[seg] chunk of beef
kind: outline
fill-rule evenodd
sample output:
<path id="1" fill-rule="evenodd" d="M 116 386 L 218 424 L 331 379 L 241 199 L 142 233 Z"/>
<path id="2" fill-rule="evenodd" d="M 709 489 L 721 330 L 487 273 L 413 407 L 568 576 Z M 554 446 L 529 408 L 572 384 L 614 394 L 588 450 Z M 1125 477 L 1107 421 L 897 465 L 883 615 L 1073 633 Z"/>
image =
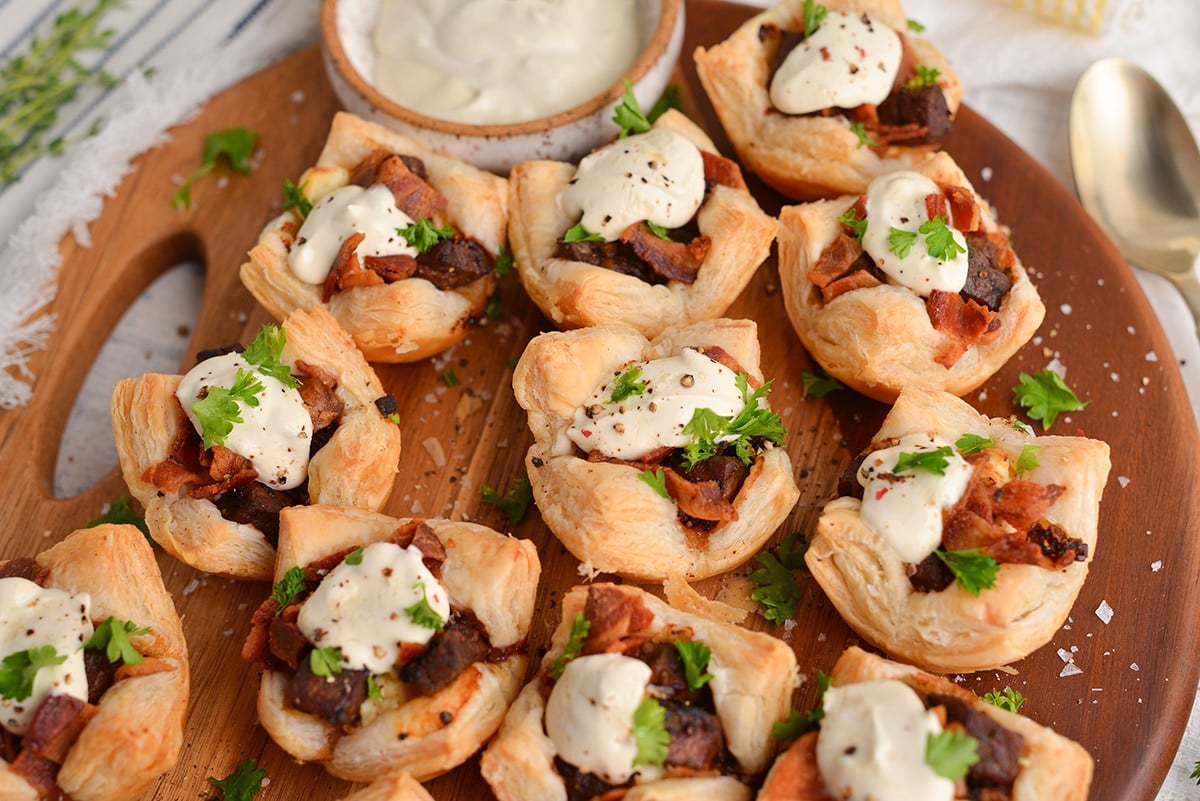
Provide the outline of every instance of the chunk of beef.
<path id="1" fill-rule="evenodd" d="M 310 644 L 298 625 L 293 621 L 274 616 L 269 623 L 268 645 L 270 654 L 293 671 L 298 669 L 301 659 Z"/>
<path id="2" fill-rule="evenodd" d="M 651 642 L 641 646 L 635 657 L 648 665 L 652 671 L 650 683 L 654 688 L 655 697 L 678 701 L 684 703 L 695 703 L 700 693 L 691 689 L 687 683 L 684 665 L 677 649 L 673 642 Z"/>
<path id="3" fill-rule="evenodd" d="M 1031 527 L 1028 533 L 1028 539 L 1039 547 L 1043 554 L 1057 567 L 1064 567 L 1072 562 L 1088 560 L 1088 543 L 1070 536 L 1058 525 L 1044 521 L 1040 521 Z"/>
<path id="4" fill-rule="evenodd" d="M 85 672 L 88 684 L 88 702 L 92 704 L 98 704 L 101 697 L 114 682 L 117 666 L 108 659 L 105 649 L 85 648 L 84 653 Z"/>
<path id="5" fill-rule="evenodd" d="M 470 239 L 441 239 L 428 250 L 416 257 L 417 265 L 415 277 L 426 279 L 440 289 L 445 290 L 466 286 L 491 272 L 494 266 L 494 259 L 480 244 Z"/>
<path id="6" fill-rule="evenodd" d="M 99 709 L 70 695 L 54 693 L 46 697 L 38 707 L 22 742 L 23 750 L 61 764 L 75 739 Z"/>
<path id="7" fill-rule="evenodd" d="M 927 706 L 944 706 L 948 722 L 961 724 L 969 735 L 977 740 L 979 760 L 970 769 L 967 776 L 968 785 L 973 786 L 981 785 L 1006 787 L 1014 782 L 1020 769 L 1020 759 L 1025 739 L 1019 733 L 1005 728 L 986 715 L 970 706 L 965 700 L 950 695 L 932 694 L 926 699 Z"/>
<path id="8" fill-rule="evenodd" d="M 737 457 L 719 454 L 697 464 L 688 472 L 668 468 L 664 474 L 668 492 L 676 501 L 681 513 L 699 520 L 727 521 L 738 519 L 733 503 L 750 471 Z"/>
<path id="9" fill-rule="evenodd" d="M 399 672 L 400 678 L 411 685 L 415 692 L 423 696 L 431 695 L 454 681 L 465 670 L 473 664 L 486 658 L 490 648 L 486 633 L 478 622 L 466 616 L 456 616 L 431 639 L 426 650 L 403 665 Z"/>
<path id="10" fill-rule="evenodd" d="M 917 592 L 938 592 L 947 588 L 954 582 L 955 578 L 953 573 L 937 554 L 931 553 L 920 562 L 912 566 L 912 571 L 908 577 L 911 585 Z"/>
<path id="11" fill-rule="evenodd" d="M 665 700 L 661 702 L 665 712 L 665 726 L 670 735 L 670 745 L 665 764 L 670 767 L 680 767 L 698 771 L 703 771 L 711 769 L 724 747 L 723 730 L 717 714 L 697 706 L 688 706 L 672 700 Z"/>
<path id="12" fill-rule="evenodd" d="M 211 499 L 226 520 L 252 526 L 257 529 L 274 545 L 278 541 L 279 513 L 283 508 L 303 502 L 288 493 L 274 490 L 256 481 L 231 492 L 226 492 Z"/>
<path id="13" fill-rule="evenodd" d="M 309 657 L 301 658 L 298 668 L 290 681 L 290 700 L 297 709 L 316 715 L 337 726 L 351 726 L 360 719 L 361 706 L 367 695 L 367 681 L 370 674 L 366 669 L 345 670 L 327 677 L 317 676 L 312 672 Z"/>
<path id="14" fill-rule="evenodd" d="M 555 755 L 554 760 L 555 770 L 563 780 L 567 795 L 567 801 L 592 801 L 616 789 L 619 786 L 610 784 L 594 774 L 581 770 Z M 622 786 L 632 786 L 632 778 Z"/>
<path id="15" fill-rule="evenodd" d="M 610 242 L 582 241 L 578 242 L 558 242 L 556 256 L 563 259 L 581 262 L 605 268 L 621 274 L 633 276 L 649 284 L 658 284 L 665 283 L 666 279 L 656 273 L 652 268 L 639 258 L 628 244 L 620 241 Z"/>
<path id="16" fill-rule="evenodd" d="M 1006 272 L 998 266 L 998 246 L 986 236 L 970 232 L 966 237 L 968 248 L 968 272 L 962 295 L 993 311 L 998 311 L 1003 300 L 1012 287 L 1012 280 Z"/>
<path id="17" fill-rule="evenodd" d="M 669 281 L 674 280 L 689 284 L 694 283 L 711 244 L 710 237 L 700 236 L 687 243 L 664 239 L 651 231 L 644 223 L 635 223 L 622 232 L 620 241 L 627 243 L 641 261 L 648 265 L 656 274 Z"/>
<path id="18" fill-rule="evenodd" d="M 33 558 L 19 557 L 0 563 L 0 579 L 14 577 L 24 578 L 37 584 L 41 585 L 49 573 L 49 569 L 42 566 Z"/>
<path id="19" fill-rule="evenodd" d="M 888 126 L 910 126 L 920 131 L 916 136 L 906 139 L 891 139 L 891 143 L 901 143 L 907 145 L 936 144 L 948 135 L 952 126 L 952 118 L 944 93 L 938 85 L 911 89 L 902 86 L 893 90 L 878 107 L 879 122 Z"/>

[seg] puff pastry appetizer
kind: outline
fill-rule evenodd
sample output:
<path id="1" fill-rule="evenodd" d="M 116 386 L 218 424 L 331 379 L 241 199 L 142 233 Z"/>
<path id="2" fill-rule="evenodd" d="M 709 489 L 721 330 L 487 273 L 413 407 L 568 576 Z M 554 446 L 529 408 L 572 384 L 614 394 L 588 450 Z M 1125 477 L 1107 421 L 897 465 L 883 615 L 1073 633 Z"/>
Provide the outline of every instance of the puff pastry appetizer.
<path id="1" fill-rule="evenodd" d="M 629 325 L 650 338 L 669 326 L 718 317 L 730 306 L 769 253 L 777 222 L 760 209 L 746 187 L 737 164 L 718 156 L 716 146 L 700 128 L 679 112 L 671 109 L 659 117 L 649 131 L 624 137 L 584 158 L 578 166 L 554 161 L 521 162 L 513 167 L 509 184 L 511 214 L 509 230 L 515 265 L 527 293 L 556 326 L 563 329 L 600 325 Z"/>
<path id="2" fill-rule="evenodd" d="M 243 579 L 268 580 L 273 573 L 279 509 L 292 504 L 323 503 L 379 509 L 390 494 L 397 470 L 401 443 L 399 428 L 388 416 L 395 413 L 395 403 L 347 334 L 328 312 L 316 307 L 311 313 L 297 310 L 280 327 L 265 326 L 244 353 L 236 348 L 200 354 L 200 362 L 186 376 L 151 374 L 116 382 L 111 407 L 115 440 L 125 483 L 143 507 L 151 536 L 170 554 L 201 571 Z"/>
<path id="3" fill-rule="evenodd" d="M 774 764 L 758 796 L 758 801 L 829 798 L 871 798 L 877 801 L 917 798 L 933 801 L 974 798 L 1015 801 L 1085 801 L 1093 772 L 1093 759 L 1082 746 L 1027 718 L 979 700 L 973 693 L 943 678 L 851 647 L 839 658 L 830 675 L 830 686 L 823 695 L 820 728 L 800 736 Z M 974 741 L 976 760 L 965 759 L 957 771 L 927 756 L 927 742 L 931 741 Z"/>
<path id="4" fill-rule="evenodd" d="M 690 799 L 748 801 L 753 794 L 748 785 L 765 771 L 773 754 L 772 726 L 787 716 L 796 676 L 795 654 L 778 638 L 677 610 L 637 587 L 602 584 L 573 588 L 562 601 L 562 616 L 538 675 L 523 689 L 481 759 L 481 773 L 501 801 L 556 801 L 614 795 L 626 799 Z"/>
<path id="5" fill-rule="evenodd" d="M 470 321 L 482 314 L 496 283 L 495 261 L 504 247 L 507 218 L 507 180 L 434 150 L 416 140 L 341 111 L 334 118 L 327 141 L 315 165 L 302 174 L 293 206 L 266 225 L 240 272 L 243 285 L 280 321 L 295 309 L 326 308 L 350 334 L 370 362 L 415 362 L 444 350 L 466 337 Z"/>
<path id="6" fill-rule="evenodd" d="M 516 400 L 526 410 L 534 441 L 525 458 L 536 506 L 547 526 L 587 568 L 643 580 L 661 580 L 676 573 L 693 580 L 728 570 L 749 559 L 784 520 L 799 497 L 783 442 L 786 433 L 778 417 L 766 406 L 756 325 L 753 321 L 718 319 L 669 329 L 651 342 L 630 328 L 598 327 L 538 335 L 528 345 L 515 369 L 513 383 Z"/>
<path id="7" fill-rule="evenodd" d="M 937 672 L 966 672 L 996 667 L 1022 658 L 1046 643 L 1067 617 L 1095 556 L 1100 499 L 1110 466 L 1108 445 L 1082 436 L 1033 436 L 1006 420 L 986 418 L 957 397 L 941 392 L 906 390 L 898 399 L 838 498 L 825 505 L 805 558 L 807 566 L 848 624 L 861 636 L 895 658 Z"/>
<path id="8" fill-rule="evenodd" d="M 397 519 L 366 510 L 341 507 L 290 507 L 282 511 L 274 591 L 255 613 L 242 658 L 264 665 L 258 700 L 259 719 L 274 741 L 298 760 L 321 763 L 333 775 L 355 782 L 369 782 L 399 770 L 420 781 L 435 777 L 464 762 L 495 732 L 526 675 L 527 649 L 540 566 L 534 545 L 474 524 L 437 519 Z"/>
<path id="9" fill-rule="evenodd" d="M 76 531 L 38 556 L 0 562 L 0 652 L 5 670 L 0 673 L 0 796 L 8 801 L 67 798 L 77 801 L 119 801 L 139 798 L 156 778 L 175 767 L 182 740 L 189 689 L 189 666 L 181 624 L 148 542 L 136 527 L 107 524 Z"/>
<path id="10" fill-rule="evenodd" d="M 944 390 L 960 396 L 978 387 L 997 370 L 1033 335 L 1045 315 L 1044 305 L 990 207 L 947 154 L 938 153 L 914 170 L 894 171 L 873 180 L 864 194 L 782 208 L 780 217 L 779 266 L 784 299 L 789 318 L 804 346 L 829 374 L 865 395 L 890 403 L 902 388 L 910 386 Z"/>
<path id="11" fill-rule="evenodd" d="M 341 799 L 341 801 L 435 801 L 427 790 L 408 773 L 400 773 L 381 778 Z"/>
<path id="12" fill-rule="evenodd" d="M 830 0 L 814 5 L 810 0 L 784 0 L 748 20 L 726 40 L 694 54 L 697 74 L 741 162 L 782 194 L 800 201 L 860 192 L 879 173 L 920 162 L 948 134 L 961 100 L 962 84 L 935 46 L 907 33 L 904 13 L 899 0 Z M 819 23 L 806 33 L 806 17 Z M 810 16 L 805 13 L 810 3 L 819 12 Z"/>

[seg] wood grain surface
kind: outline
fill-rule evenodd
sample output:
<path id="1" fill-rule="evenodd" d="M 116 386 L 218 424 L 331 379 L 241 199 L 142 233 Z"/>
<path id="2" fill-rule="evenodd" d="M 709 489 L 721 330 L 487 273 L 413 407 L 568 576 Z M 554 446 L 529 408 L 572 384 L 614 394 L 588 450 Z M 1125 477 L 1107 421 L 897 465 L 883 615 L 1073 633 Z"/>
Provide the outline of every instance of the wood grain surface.
<path id="1" fill-rule="evenodd" d="M 1012 666 L 1016 673 L 987 672 L 958 678 L 976 693 L 1011 685 L 1029 698 L 1022 712 L 1083 743 L 1097 759 L 1092 799 L 1122 801 L 1154 798 L 1181 737 L 1197 683 L 1200 550 L 1195 531 L 1200 512 L 1198 434 L 1168 342 L 1126 265 L 1062 185 L 979 116 L 964 108 L 947 147 L 1006 223 L 1050 310 L 1036 339 L 969 401 L 988 415 L 1015 415 L 1011 392 L 1019 372 L 1040 370 L 1054 357 L 1068 368 L 1068 382 L 1089 406 L 1054 425 L 1054 433 L 1082 432 L 1111 444 L 1113 468 L 1102 505 L 1099 541 L 1090 575 L 1068 623 L 1045 648 Z M 195 120 L 174 130 L 169 143 L 142 156 L 91 229 L 94 244 L 85 250 L 65 240 L 59 293 L 53 305 L 59 331 L 33 364 L 39 378 L 29 407 L 0 414 L 0 504 L 6 524 L 0 539 L 0 558 L 36 554 L 97 514 L 125 490 L 117 470 L 77 497 L 56 500 L 51 489 L 54 463 L 70 403 L 105 339 L 128 305 L 161 273 L 185 257 L 206 264 L 205 294 L 185 365 L 198 349 L 249 339 L 267 317 L 237 280 L 237 269 L 263 224 L 278 212 L 284 178 L 294 179 L 316 158 L 336 105 L 315 48 L 294 55 L 212 100 Z M 399 478 L 385 511 L 398 516 L 425 515 L 469 519 L 506 531 L 503 514 L 478 499 L 481 485 L 504 489 L 519 472 L 531 437 L 511 391 L 511 361 L 534 334 L 550 328 L 510 274 L 501 281 L 503 320 L 481 322 L 453 353 L 417 365 L 377 367 L 386 388 L 398 397 L 404 443 Z M 250 613 L 271 588 L 205 576 L 160 554 L 160 566 L 184 622 L 193 677 L 186 743 L 176 767 L 146 797 L 190 801 L 214 792 L 205 777 L 225 777 L 242 759 L 256 759 L 271 778 L 260 799 L 338 799 L 352 788 L 313 765 L 299 765 L 271 742 L 256 720 L 257 669 L 238 659 Z M 791 433 L 787 447 L 803 494 L 778 534 L 809 533 L 839 474 L 874 431 L 887 409 L 846 391 L 805 400 L 799 376 L 813 366 L 787 322 L 772 256 L 728 313 L 758 321 L 765 376 L 775 378 L 772 403 Z M 793 645 L 805 676 L 829 669 L 845 646 L 858 642 L 805 571 L 796 572 L 803 598 L 794 626 L 776 628 L 752 615 L 747 625 L 771 631 Z M 241 125 L 260 132 L 262 153 L 251 177 L 197 183 L 190 213 L 171 208 L 175 177 L 195 169 L 206 132 Z M 687 38 L 677 77 L 689 112 L 730 152 L 690 65 L 693 47 L 718 41 L 753 11 L 713 0 L 689 0 Z M 544 568 L 531 644 L 537 661 L 558 618 L 558 600 L 577 580 L 577 562 L 552 538 L 534 508 L 511 533 L 537 543 Z M 427 785 L 437 799 L 489 799 L 476 759 Z M 696 585 L 705 595 L 744 600 L 753 564 Z M 767 212 L 776 213 L 782 200 L 754 181 L 751 187 Z M 812 681 L 798 690 L 796 705 L 806 709 L 816 699 Z M 451 366 L 462 382 L 451 389 L 438 379 Z M 1094 612 L 1104 601 L 1114 610 L 1107 625 Z M 1081 672 L 1060 677 L 1068 657 Z M 434 460 L 435 440 L 446 458 Z"/>

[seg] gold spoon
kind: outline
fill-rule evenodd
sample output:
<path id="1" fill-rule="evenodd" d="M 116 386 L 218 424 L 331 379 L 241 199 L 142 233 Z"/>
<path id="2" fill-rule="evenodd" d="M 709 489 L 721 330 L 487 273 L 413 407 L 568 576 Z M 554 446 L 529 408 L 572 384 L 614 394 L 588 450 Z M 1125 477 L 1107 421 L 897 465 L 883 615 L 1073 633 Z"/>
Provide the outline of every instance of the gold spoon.
<path id="1" fill-rule="evenodd" d="M 1160 84 L 1143 69 L 1123 59 L 1111 58 L 1092 63 L 1077 82 L 1070 105 L 1070 154 L 1076 189 L 1082 204 L 1127 259 L 1137 265 L 1170 278 L 1178 288 L 1196 320 L 1200 321 L 1200 278 L 1196 271 L 1196 257 L 1200 250 L 1200 151 L 1183 115 Z"/>

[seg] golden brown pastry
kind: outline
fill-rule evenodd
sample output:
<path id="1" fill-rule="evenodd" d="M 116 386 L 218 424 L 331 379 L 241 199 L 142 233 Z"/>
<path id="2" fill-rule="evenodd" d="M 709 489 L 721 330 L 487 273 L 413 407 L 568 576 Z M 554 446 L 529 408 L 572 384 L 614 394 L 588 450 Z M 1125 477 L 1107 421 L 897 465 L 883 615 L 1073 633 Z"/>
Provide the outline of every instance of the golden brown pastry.
<path id="1" fill-rule="evenodd" d="M 825 505 L 804 561 L 851 629 L 892 657 L 936 672 L 967 672 L 997 667 L 1021 659 L 1046 643 L 1066 619 L 1095 556 L 1100 499 L 1110 466 L 1108 445 L 1082 436 L 1033 436 L 1007 420 L 986 418 L 957 397 L 941 392 L 906 390 L 899 396 L 856 472 L 861 495 L 836 498 Z"/>
<path id="2" fill-rule="evenodd" d="M 408 773 L 397 773 L 377 780 L 343 798 L 342 801 L 435 801 L 425 788 Z"/>
<path id="3" fill-rule="evenodd" d="M 698 185 L 698 192 L 657 200 L 652 212 L 647 198 L 635 205 L 615 200 L 633 193 L 586 195 L 587 208 L 606 209 L 587 213 L 585 224 L 594 214 L 614 229 L 604 234 L 610 239 L 625 238 L 632 249 L 650 249 L 646 260 L 630 257 L 622 262 L 627 273 L 599 265 L 610 258 L 599 249 L 619 247 L 624 242 L 579 243 L 594 255 L 561 252 L 560 241 L 581 219 L 574 203 L 565 202 L 566 190 L 578 180 L 577 166 L 548 160 L 515 164 L 510 175 L 510 211 L 509 233 L 516 269 L 529 296 L 557 327 L 564 329 L 601 325 L 627 325 L 652 338 L 667 327 L 718 317 L 732 304 L 767 255 L 776 232 L 776 221 L 760 209 L 733 163 L 718 156 L 716 147 L 702 130 L 678 111 L 670 110 L 657 119 L 646 146 L 644 163 L 652 165 L 645 178 L 650 184 L 667 183 L 677 187 Z M 671 244 L 665 244 L 641 222 L 651 215 L 665 214 L 668 204 L 681 221 L 658 223 L 673 231 Z M 679 174 L 662 178 L 662 164 L 694 167 Z M 700 204 L 689 225 L 685 204 L 693 201 Z M 663 258 L 670 266 L 653 271 L 648 264 Z M 628 148 L 632 137 L 616 141 L 610 148 Z M 704 179 L 712 177 L 717 182 L 705 192 Z M 683 142 L 681 153 L 664 149 Z M 597 160 L 593 175 L 601 172 L 603 163 Z M 703 152 L 688 151 L 689 142 Z M 673 247 L 669 255 L 655 253 Z"/>
<path id="4" fill-rule="evenodd" d="M 314 210 L 306 216 L 290 208 L 266 225 L 240 273 L 244 285 L 280 321 L 296 309 L 328 308 L 371 362 L 413 362 L 440 352 L 466 337 L 472 319 L 482 314 L 496 283 L 494 261 L 504 246 L 508 212 L 507 181 L 403 135 L 341 111 L 335 115 L 326 144 L 315 165 L 304 173 L 297 185 Z M 415 250 L 405 249 L 395 230 L 425 221 L 453 234 L 413 261 Z M 363 212 L 352 225 L 338 209 L 351 199 L 343 190 L 352 184 L 368 188 L 355 198 Z M 356 246 L 346 243 L 356 231 L 368 237 Z"/>
<path id="5" fill-rule="evenodd" d="M 863 394 L 890 403 L 902 388 L 909 386 L 943 390 L 961 396 L 981 385 L 1029 340 L 1044 318 L 1044 305 L 987 202 L 979 196 L 949 155 L 938 153 L 912 171 L 898 171 L 874 180 L 866 197 L 850 196 L 782 208 L 780 217 L 779 264 L 784 301 L 792 325 L 807 350 L 826 372 Z M 944 223 L 942 237 L 952 235 L 964 251 L 952 250 L 954 258 L 935 258 L 939 225 L 931 222 L 929 235 L 917 230 L 931 219 L 928 211 L 895 212 L 916 196 L 934 198 Z M 838 219 L 853 214 L 857 225 L 867 220 L 861 244 L 852 227 Z M 910 251 L 888 239 L 896 227 L 905 228 Z"/>
<path id="6" fill-rule="evenodd" d="M 6 684 L 0 688 L 0 722 L 6 743 L 16 743 L 16 756 L 9 762 L 0 757 L 0 797 L 13 801 L 31 801 L 63 794 L 78 801 L 131 801 L 141 796 L 156 778 L 174 768 L 182 742 L 189 689 L 189 665 L 181 624 L 170 595 L 165 590 L 153 551 L 140 531 L 131 525 L 105 524 L 76 531 L 37 557 L 0 561 L 0 655 L 6 663 L 34 651 L 66 661 L 37 668 L 26 696 Z M 96 656 L 85 661 L 85 649 Z"/>
<path id="7" fill-rule="evenodd" d="M 242 657 L 265 665 L 258 700 L 259 719 L 274 741 L 299 761 L 321 763 L 333 776 L 366 783 L 402 770 L 422 782 L 465 762 L 495 731 L 526 676 L 527 644 L 540 568 L 534 545 L 478 525 L 439 519 L 396 519 L 371 511 L 342 507 L 291 507 L 282 511 L 274 593 L 257 611 Z"/>
<path id="8" fill-rule="evenodd" d="M 207 448 L 175 395 L 186 376 L 151 374 L 116 382 L 111 405 L 113 428 L 123 476 L 133 496 L 143 505 L 151 535 L 169 554 L 204 572 L 244 579 L 269 580 L 275 560 L 274 540 L 279 506 L 296 503 L 323 503 L 379 509 L 391 493 L 402 442 L 398 426 L 384 414 L 396 405 L 350 338 L 327 311 L 317 307 L 310 312 L 296 310 L 281 327 L 286 341 L 278 358 L 301 383 L 297 391 L 307 414 L 300 414 L 291 395 L 279 394 L 280 405 L 263 405 L 251 410 L 239 401 L 238 416 L 248 419 L 257 411 L 269 419 L 270 448 L 253 438 L 241 454 L 231 439 L 222 446 Z M 289 460 L 270 460 L 268 453 L 280 453 Z M 280 482 L 277 472 L 287 467 L 287 481 Z M 271 379 L 254 370 L 268 388 Z M 259 337 L 265 340 L 270 329 L 265 326 Z M 300 454 L 310 457 L 305 460 L 289 459 Z"/>
<path id="9" fill-rule="evenodd" d="M 722 772 L 720 764 L 735 764 L 741 775 L 752 777 L 765 771 L 774 752 L 772 725 L 786 718 L 796 677 L 795 654 L 777 638 L 674 609 L 653 595 L 629 585 L 598 584 L 573 588 L 562 601 L 562 616 L 538 675 L 522 691 L 481 759 L 481 773 L 500 801 L 549 801 L 568 798 L 568 786 L 581 785 L 597 796 L 614 787 L 628 787 L 624 799 L 689 799 L 749 801 L 752 790 L 734 776 Z M 686 674 L 688 660 L 694 672 L 690 681 Z M 644 747 L 633 740 L 635 727 Z M 589 704 L 591 696 L 605 700 Z"/>
<path id="10" fill-rule="evenodd" d="M 961 100 L 962 86 L 946 60 L 932 44 L 907 32 L 904 13 L 899 0 L 827 0 L 822 4 L 831 14 L 813 35 L 831 36 L 866 15 L 865 27 L 886 40 L 876 43 L 860 30 L 840 38 L 862 55 L 856 58 L 814 38 L 814 46 L 835 56 L 815 61 L 829 65 L 836 75 L 815 74 L 800 80 L 805 90 L 795 113 L 783 113 L 773 90 L 776 59 L 804 28 L 804 0 L 783 0 L 751 18 L 723 42 L 694 51 L 697 74 L 741 163 L 783 194 L 799 201 L 861 192 L 875 174 L 920 162 L 948 131 Z M 880 72 L 881 50 L 891 54 L 890 72 Z M 905 89 L 905 84 L 921 82 L 928 77 L 926 89 Z M 879 76 L 873 84 L 859 81 L 864 76 Z M 861 138 L 852 125 L 865 125 Z M 791 53 L 798 60 L 803 44 Z"/>
<path id="11" fill-rule="evenodd" d="M 919 783 L 929 779 L 922 765 L 902 759 L 906 739 L 912 740 L 908 731 L 898 740 L 890 734 L 889 725 L 922 718 L 921 706 L 941 709 L 947 715 L 943 730 L 961 730 L 976 739 L 978 758 L 957 788 L 952 781 L 934 782 L 935 792 L 919 794 L 926 800 L 977 797 L 974 792 L 994 790 L 1015 801 L 1082 801 L 1086 799 L 1093 771 L 1092 757 L 1082 746 L 1025 717 L 980 700 L 971 692 L 945 678 L 850 647 L 841 655 L 830 676 L 831 686 L 841 696 L 831 700 L 827 690 L 824 704 L 845 710 L 834 719 L 823 718 L 820 730 L 804 734 L 776 760 L 756 801 L 785 801 L 798 798 L 839 797 L 820 768 L 823 763 L 835 777 L 841 769 L 832 753 L 841 742 L 856 742 L 855 754 L 866 764 L 873 754 L 859 750 L 877 744 L 878 774 L 862 763 L 855 765 L 855 780 L 878 778 L 883 792 L 900 791 L 896 798 L 909 798 Z M 851 717 L 855 702 L 876 713 Z M 894 713 L 897 708 L 905 709 L 916 702 L 911 719 Z M 888 801 L 887 795 L 873 795 L 879 801 Z M 821 737 L 832 737 L 822 748 Z M 916 747 L 923 750 L 925 744 L 917 739 Z"/>
<path id="12" fill-rule="evenodd" d="M 534 441 L 526 455 L 526 467 L 538 509 L 547 526 L 588 569 L 644 580 L 661 580 L 674 573 L 695 580 L 727 570 L 751 558 L 788 515 L 799 495 L 783 443 L 784 429 L 765 403 L 756 326 L 753 321 L 718 319 L 668 329 L 651 342 L 630 328 L 598 327 L 542 334 L 530 341 L 515 369 L 513 383 L 516 400 L 526 410 Z M 762 426 L 736 450 L 732 442 L 719 443 L 702 454 L 698 437 L 685 428 L 695 414 L 717 414 L 726 422 L 751 411 Z M 694 464 L 689 464 L 688 447 L 697 448 Z M 747 377 L 739 389 L 737 373 Z"/>

